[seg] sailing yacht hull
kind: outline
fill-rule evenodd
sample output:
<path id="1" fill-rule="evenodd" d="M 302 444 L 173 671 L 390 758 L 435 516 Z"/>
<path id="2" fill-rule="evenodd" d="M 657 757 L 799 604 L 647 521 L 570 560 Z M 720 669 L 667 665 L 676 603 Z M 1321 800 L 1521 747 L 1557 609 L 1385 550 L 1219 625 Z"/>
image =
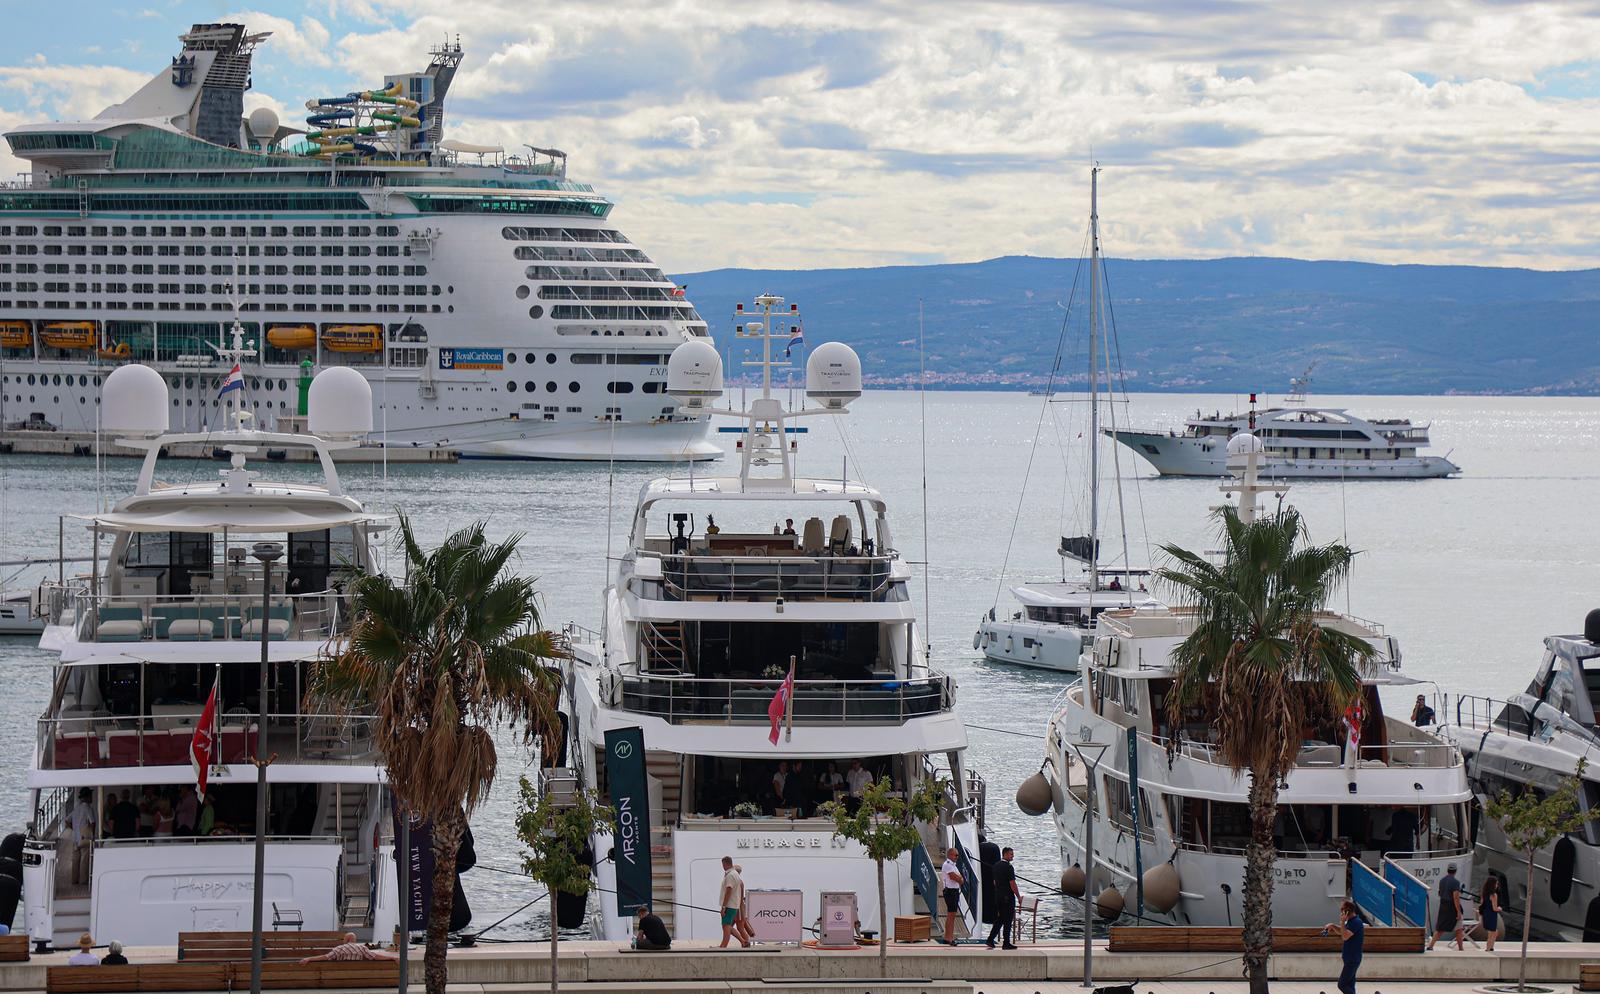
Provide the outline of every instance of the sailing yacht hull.
<path id="1" fill-rule="evenodd" d="M 1389 479 L 1394 478 L 1422 479 L 1446 477 L 1460 472 L 1459 467 L 1441 456 L 1420 456 L 1388 460 L 1348 460 L 1317 458 L 1283 458 L 1269 454 L 1263 459 L 1262 474 L 1275 478 Z M 1140 455 L 1163 476 L 1218 477 L 1228 475 L 1226 440 L 1217 437 L 1191 438 L 1164 433 L 1117 430 L 1109 432 L 1114 438 Z"/>
<path id="2" fill-rule="evenodd" d="M 1080 655 L 1090 634 L 1078 627 L 1016 619 L 989 620 L 985 617 L 975 638 L 975 647 L 982 650 L 986 659 L 993 662 L 1018 665 L 1057 672 L 1077 673 Z"/>

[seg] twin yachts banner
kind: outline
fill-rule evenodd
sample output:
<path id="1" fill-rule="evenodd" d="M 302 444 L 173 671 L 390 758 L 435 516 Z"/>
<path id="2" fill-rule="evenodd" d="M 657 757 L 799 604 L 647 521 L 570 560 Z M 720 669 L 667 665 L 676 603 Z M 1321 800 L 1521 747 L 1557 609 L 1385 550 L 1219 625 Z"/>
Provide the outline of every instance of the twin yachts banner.
<path id="1" fill-rule="evenodd" d="M 642 728 L 633 727 L 605 731 L 606 767 L 612 805 L 615 811 L 614 850 L 617 885 L 617 910 L 620 917 L 632 917 L 640 906 L 650 908 L 652 895 L 648 786 Z"/>

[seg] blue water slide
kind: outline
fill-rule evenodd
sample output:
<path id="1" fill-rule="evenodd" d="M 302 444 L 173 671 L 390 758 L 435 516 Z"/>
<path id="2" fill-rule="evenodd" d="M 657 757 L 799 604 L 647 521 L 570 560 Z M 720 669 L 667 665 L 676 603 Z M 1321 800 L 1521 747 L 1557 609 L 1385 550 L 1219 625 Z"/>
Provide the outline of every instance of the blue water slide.
<path id="1" fill-rule="evenodd" d="M 355 141 L 353 144 L 356 152 L 362 155 L 369 156 L 375 155 L 377 151 L 376 147 L 372 145 Z"/>
<path id="2" fill-rule="evenodd" d="M 346 108 L 327 111 L 323 111 L 307 116 L 307 122 L 313 126 L 323 126 L 342 121 L 353 119 L 356 111 Z"/>

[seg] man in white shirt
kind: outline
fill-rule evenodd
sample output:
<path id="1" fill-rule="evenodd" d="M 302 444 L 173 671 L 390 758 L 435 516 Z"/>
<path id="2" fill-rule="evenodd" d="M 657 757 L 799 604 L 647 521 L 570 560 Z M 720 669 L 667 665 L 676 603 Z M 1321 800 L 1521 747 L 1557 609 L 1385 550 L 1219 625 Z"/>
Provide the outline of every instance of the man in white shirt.
<path id="1" fill-rule="evenodd" d="M 732 858 L 725 855 L 722 859 L 724 874 L 720 889 L 720 918 L 723 934 L 720 948 L 727 948 L 730 939 L 737 933 L 736 927 L 743 903 L 744 885 L 739 873 L 735 870 Z M 739 939 L 742 946 L 749 947 L 750 943 L 741 933 Z"/>
<path id="2" fill-rule="evenodd" d="M 845 775 L 845 779 L 848 792 L 847 808 L 853 813 L 858 810 L 865 790 L 873 781 L 872 775 L 864 768 L 859 760 L 852 760 L 851 765 Z"/>
<path id="3" fill-rule="evenodd" d="M 79 790 L 77 802 L 69 816 L 69 825 L 74 845 L 72 857 L 72 884 L 77 885 L 88 885 L 97 821 L 92 804 L 93 793 L 88 787 Z"/>
<path id="4" fill-rule="evenodd" d="M 944 931 L 944 940 L 952 946 L 956 944 L 955 933 L 955 924 L 958 913 L 962 885 L 965 881 L 959 866 L 957 849 L 952 847 L 947 850 L 947 857 L 940 868 L 940 877 L 946 911 L 946 917 Z"/>

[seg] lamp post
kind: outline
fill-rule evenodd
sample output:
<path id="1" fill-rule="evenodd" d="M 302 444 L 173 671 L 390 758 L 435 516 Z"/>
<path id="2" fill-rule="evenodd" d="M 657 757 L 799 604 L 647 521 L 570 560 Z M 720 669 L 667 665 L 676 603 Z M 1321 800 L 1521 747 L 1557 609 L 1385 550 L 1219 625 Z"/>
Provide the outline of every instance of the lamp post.
<path id="1" fill-rule="evenodd" d="M 251 977 L 250 994 L 261 994 L 264 952 L 263 918 L 265 849 L 267 830 L 268 792 L 266 774 L 270 759 L 266 755 L 267 733 L 269 672 L 269 649 L 272 563 L 284 554 L 280 543 L 264 542 L 253 545 L 252 554 L 262 565 L 262 613 L 257 627 L 261 644 L 259 671 L 258 729 L 254 762 L 257 772 L 252 933 Z"/>
<path id="2" fill-rule="evenodd" d="M 1086 769 L 1085 824 L 1084 860 L 1085 864 L 1083 938 L 1083 988 L 1093 988 L 1092 973 L 1092 947 L 1095 898 L 1093 891 L 1095 871 L 1093 825 L 1097 809 L 1096 784 L 1097 766 L 1109 744 L 1090 741 L 1091 729 L 1086 725 L 1080 728 L 1080 742 L 1066 741 L 1066 745 L 1072 749 Z M 1092 763 L 1084 750 L 1095 750 Z"/>

